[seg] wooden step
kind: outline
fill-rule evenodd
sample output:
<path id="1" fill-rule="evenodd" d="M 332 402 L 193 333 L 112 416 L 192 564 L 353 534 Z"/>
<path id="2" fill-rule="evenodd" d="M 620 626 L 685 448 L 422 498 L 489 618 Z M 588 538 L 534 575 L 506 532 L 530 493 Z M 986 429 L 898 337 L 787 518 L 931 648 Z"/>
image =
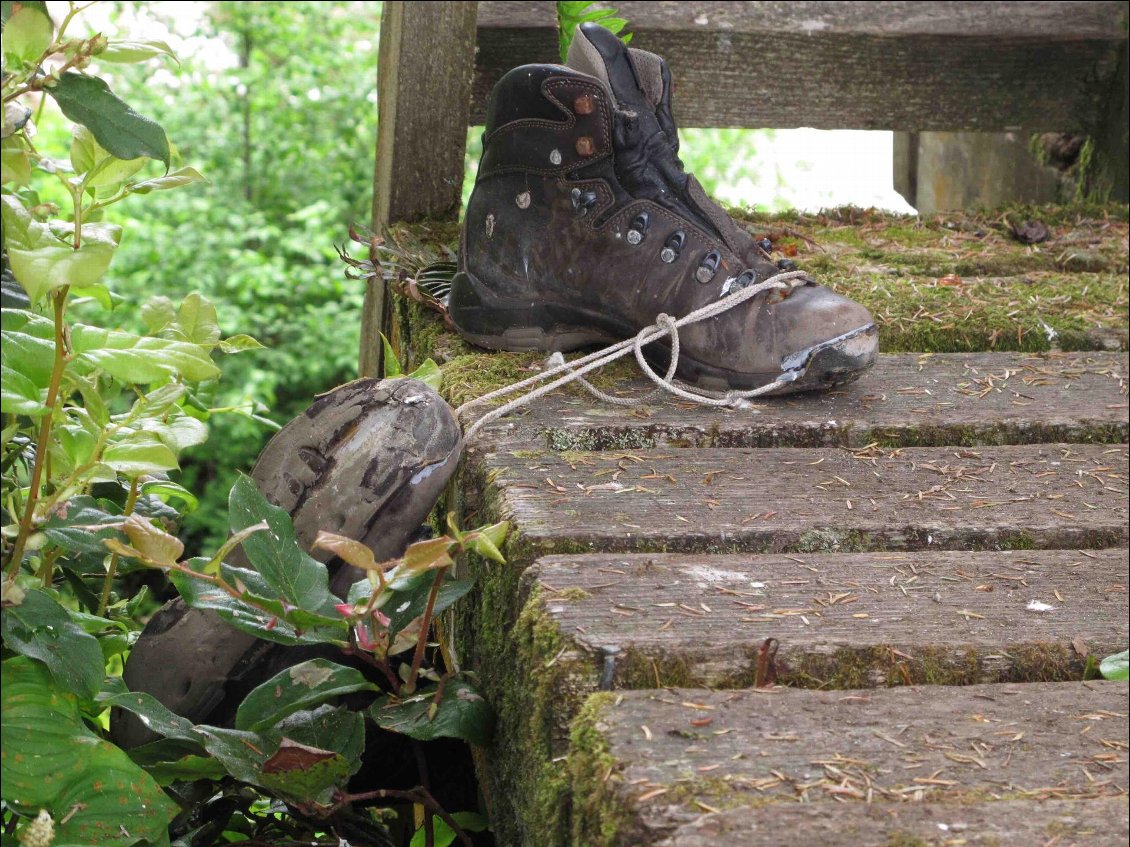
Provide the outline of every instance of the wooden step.
<path id="1" fill-rule="evenodd" d="M 560 635 L 555 652 L 567 646 L 573 670 L 562 698 L 601 688 L 661 688 L 669 685 L 737 688 L 755 685 L 759 654 L 764 646 L 762 681 L 771 668 L 780 684 L 814 688 L 846 688 L 926 683 L 950 684 L 1081 679 L 1089 654 L 1098 658 L 1123 650 L 1129 641 L 1127 548 L 1095 551 L 924 552 L 796 555 L 614 555 L 556 556 L 540 559 L 525 575 L 526 594 Z"/>
<path id="2" fill-rule="evenodd" d="M 1079 800 L 1003 801 L 958 806 L 936 803 L 890 804 L 839 806 L 830 813 L 827 804 L 799 804 L 776 807 L 765 817 L 746 808 L 709 813 L 696 805 L 688 813 L 672 810 L 667 834 L 652 847 L 772 847 L 802 843 L 808 847 L 893 847 L 1031 847 L 1036 844 L 1057 847 L 1125 847 L 1130 830 L 1126 796 Z"/>
<path id="3" fill-rule="evenodd" d="M 751 410 L 730 410 L 696 406 L 667 397 L 633 411 L 598 402 L 586 394 L 560 391 L 545 397 L 523 416 L 506 419 L 485 429 L 483 440 L 504 449 L 526 450 L 540 445 L 553 450 L 640 449 L 658 447 L 864 446 L 875 442 L 883 446 L 918 446 L 1079 442 L 1123 442 L 1128 440 L 1127 377 L 1130 367 L 1126 353 L 1055 353 L 1049 354 L 983 353 L 969 354 L 881 355 L 875 368 L 856 383 L 833 392 L 796 395 L 757 402 Z M 625 394 L 643 394 L 651 385 L 637 378 L 623 387 Z"/>
<path id="4" fill-rule="evenodd" d="M 518 451 L 495 451 L 473 462 L 465 488 L 487 488 L 484 517 L 511 519 L 516 530 L 511 545 L 520 565 L 541 554 L 600 551 L 725 552 L 813 552 L 934 549 L 1093 548 L 1128 544 L 1128 455 L 1126 446 L 1048 444 L 983 448 L 825 449 L 680 449 L 528 455 Z"/>
<path id="5" fill-rule="evenodd" d="M 1095 682 L 954 687 L 915 687 L 869 691 L 751 690 L 725 693 L 690 689 L 595 694 L 574 728 L 569 764 L 572 779 L 574 843 L 593 845 L 686 844 L 677 840 L 702 814 L 731 810 L 731 826 L 748 833 L 761 833 L 757 841 L 715 841 L 700 831 L 697 843 L 793 843 L 789 828 L 810 817 L 797 811 L 800 801 L 836 820 L 847 810 L 844 826 L 865 826 L 864 835 L 887 836 L 885 843 L 899 843 L 937 823 L 960 824 L 972 808 L 972 826 L 994 817 L 988 828 L 952 832 L 958 838 L 990 835 L 995 827 L 1020 828 L 1009 843 L 1044 844 L 1069 817 L 1077 834 L 1082 827 L 1096 833 L 1084 843 L 1125 844 L 1127 791 L 1128 689 L 1124 683 Z M 1095 797 L 1118 799 L 1094 805 Z"/>

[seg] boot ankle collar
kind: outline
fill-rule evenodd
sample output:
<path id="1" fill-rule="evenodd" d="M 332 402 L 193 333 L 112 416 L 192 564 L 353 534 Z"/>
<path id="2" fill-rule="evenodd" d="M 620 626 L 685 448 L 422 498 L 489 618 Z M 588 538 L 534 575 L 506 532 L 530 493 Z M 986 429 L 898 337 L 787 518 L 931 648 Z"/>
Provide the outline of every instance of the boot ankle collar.
<path id="1" fill-rule="evenodd" d="M 562 175 L 599 161 L 612 153 L 610 91 L 597 80 L 557 66 L 541 65 L 520 67 L 508 73 L 498 85 L 493 97 L 497 111 L 506 98 L 529 96 L 516 85 L 508 85 L 512 77 L 519 75 L 515 82 L 528 89 L 527 75 L 541 75 L 540 94 L 562 116 L 560 121 L 547 120 L 542 117 L 520 118 L 505 123 L 484 135 L 479 178 L 509 171 L 523 171 L 551 176 Z M 523 111 L 510 101 L 505 110 L 508 115 Z M 538 115 L 547 112 L 542 103 L 528 110 Z"/>

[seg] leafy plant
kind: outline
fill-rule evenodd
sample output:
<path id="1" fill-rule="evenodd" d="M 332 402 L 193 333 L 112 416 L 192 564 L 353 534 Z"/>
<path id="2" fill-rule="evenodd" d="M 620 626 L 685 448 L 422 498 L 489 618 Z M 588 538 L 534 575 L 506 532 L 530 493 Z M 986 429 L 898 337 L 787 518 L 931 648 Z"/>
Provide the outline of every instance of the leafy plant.
<path id="1" fill-rule="evenodd" d="M 626 19 L 618 17 L 615 9 L 591 8 L 597 4 L 590 2 L 569 0 L 568 2 L 557 2 L 556 6 L 559 36 L 559 45 L 561 60 L 566 61 L 569 46 L 576 29 L 581 24 L 587 22 L 596 22 L 616 34 L 620 34 L 629 23 Z M 631 32 L 620 36 L 624 43 L 630 43 L 632 36 Z"/>
<path id="2" fill-rule="evenodd" d="M 1099 665 L 1099 671 L 1103 678 L 1110 680 L 1118 680 L 1125 681 L 1130 679 L 1130 651 L 1125 651 L 1103 658 Z"/>

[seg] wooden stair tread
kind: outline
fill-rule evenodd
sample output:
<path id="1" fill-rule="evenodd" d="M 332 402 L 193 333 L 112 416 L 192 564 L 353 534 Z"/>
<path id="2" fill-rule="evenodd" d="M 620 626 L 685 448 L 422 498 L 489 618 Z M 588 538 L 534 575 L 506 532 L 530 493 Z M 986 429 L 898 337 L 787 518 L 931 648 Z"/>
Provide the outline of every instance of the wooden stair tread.
<path id="1" fill-rule="evenodd" d="M 834 817 L 843 804 L 888 813 L 923 802 L 979 805 L 1011 800 L 1027 800 L 1033 820 L 1047 820 L 1038 801 L 1124 796 L 1127 791 L 1128 689 L 1124 683 L 1103 682 L 1045 683 L 955 687 L 929 686 L 860 691 L 750 690 L 723 693 L 691 688 L 601 694 L 591 702 L 575 728 L 570 764 L 574 776 L 575 828 L 616 826 L 619 844 L 655 844 L 689 813 L 697 817 L 705 806 L 716 809 L 746 808 L 767 825 L 778 810 L 795 811 L 797 801 L 823 806 Z M 950 807 L 959 818 L 965 807 Z"/>
<path id="2" fill-rule="evenodd" d="M 1125 546 L 1127 542 L 1127 446 L 1043 444 L 1005 447 L 870 449 L 677 449 L 528 456 L 502 451 L 483 456 L 481 468 L 497 494 L 497 515 L 512 520 L 526 548 L 535 553 L 596 551 L 751 552 L 1077 547 Z"/>
<path id="3" fill-rule="evenodd" d="M 846 687 L 930 682 L 965 683 L 1082 678 L 1086 655 L 1104 656 L 1122 650 L 1130 639 L 1127 614 L 1128 550 L 1109 549 L 1094 551 L 909 552 L 893 553 L 711 556 L 659 554 L 552 556 L 538 560 L 525 576 L 527 586 L 563 638 L 590 662 L 589 689 L 681 685 L 743 687 L 754 684 L 759 649 L 769 637 L 777 640 L 776 666 L 782 682 L 801 687 Z"/>
<path id="4" fill-rule="evenodd" d="M 549 449 L 612 449 L 682 446 L 742 447 L 839 445 L 861 447 L 875 441 L 892 446 L 1128 440 L 1127 377 L 1130 367 L 1127 353 L 1088 353 L 1043 354 L 998 353 L 881 355 L 875 368 L 859 381 L 832 392 L 812 393 L 756 401 L 752 410 L 733 410 L 696 406 L 667 396 L 635 411 L 601 403 L 589 397 L 557 391 L 541 400 L 521 418 L 508 418 L 487 427 L 481 440 L 529 447 L 535 439 Z M 640 395 L 651 385 L 641 378 L 624 387 Z"/>

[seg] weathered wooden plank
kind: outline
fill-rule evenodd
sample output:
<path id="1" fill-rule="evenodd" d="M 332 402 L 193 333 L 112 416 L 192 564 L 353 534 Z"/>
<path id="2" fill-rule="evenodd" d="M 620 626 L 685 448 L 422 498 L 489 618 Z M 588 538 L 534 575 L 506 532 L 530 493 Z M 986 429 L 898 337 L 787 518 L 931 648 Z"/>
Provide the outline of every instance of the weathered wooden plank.
<path id="1" fill-rule="evenodd" d="M 393 0 L 383 5 L 378 62 L 378 126 L 371 229 L 378 234 L 390 222 L 457 216 L 460 202 L 475 44 L 476 4 L 456 2 L 409 3 Z M 367 286 L 362 321 L 362 341 L 359 370 L 361 376 L 381 376 L 381 345 L 378 332 L 387 329 L 387 308 L 383 280 L 378 278 Z"/>
<path id="2" fill-rule="evenodd" d="M 588 674 L 576 666 L 568 688 L 643 688 L 668 686 L 747 687 L 756 683 L 759 650 L 768 638 L 776 641 L 774 665 L 780 683 L 801 687 L 850 688 L 918 683 L 951 684 L 1082 679 L 1086 654 L 1103 656 L 1123 650 L 1130 639 L 1127 615 L 1128 550 L 1094 551 L 928 552 L 859 554 L 686 556 L 663 554 L 552 556 L 541 559 L 523 575 L 526 588 L 575 658 L 587 660 Z"/>
<path id="3" fill-rule="evenodd" d="M 1077 800 L 1073 817 L 1086 816 L 1090 798 L 1121 797 L 1127 793 L 1127 687 L 1121 683 L 1095 682 L 822 692 L 793 690 L 722 692 L 688 689 L 596 695 L 574 729 L 570 766 L 573 777 L 574 843 L 608 845 L 657 844 L 710 809 L 745 807 L 745 830 L 758 826 L 776 834 L 795 817 L 796 801 L 823 807 L 832 818 L 843 808 L 874 812 L 889 834 L 899 832 L 903 809 L 921 810 L 920 802 L 950 804 L 931 813 L 907 815 L 911 826 L 921 826 L 935 813 L 941 821 L 959 822 L 968 804 L 980 809 L 974 819 L 992 814 L 998 801 L 1027 800 L 1030 832 L 1038 832 L 1066 810 L 1056 806 L 1051 816 L 1039 800 Z M 1121 806 L 1117 806 L 1112 836 L 1122 834 Z M 1001 808 L 1020 827 L 1025 814 Z M 774 817 L 785 809 L 779 827 Z"/>
<path id="4" fill-rule="evenodd" d="M 744 809 L 704 814 L 698 807 L 688 821 L 672 821 L 671 833 L 652 847 L 714 847 L 739 844 L 743 847 L 777 847 L 786 833 L 803 833 L 803 843 L 808 847 L 839 847 L 848 843 L 856 847 L 889 847 L 900 844 L 928 847 L 1022 847 L 1053 844 L 1062 847 L 1119 847 L 1126 844 L 1130 828 L 1127 797 L 1111 797 L 1071 801 L 1003 801 L 955 806 L 929 803 L 897 806 L 839 806 L 831 814 L 824 804 L 800 804 L 774 808 L 768 819 Z"/>
<path id="5" fill-rule="evenodd" d="M 971 448 L 835 449 L 681 449 L 555 454 L 508 450 L 481 456 L 482 445 L 472 449 L 472 474 L 466 488 L 476 488 L 489 480 L 490 517 L 511 519 L 517 532 L 511 545 L 526 562 L 549 552 L 847 552 L 864 550 L 1087 548 L 1127 545 L 1128 457 L 1126 445 L 1043 445 Z"/>
<path id="6" fill-rule="evenodd" d="M 675 113 L 683 126 L 740 126 L 934 130 L 1085 129 L 1102 125 L 1125 39 L 1125 5 L 1117 2 L 1057 3 L 898 2 L 884 3 L 816 2 L 695 3 L 625 2 L 615 4 L 635 34 L 633 45 L 665 56 L 676 80 Z M 500 74 L 521 63 L 559 61 L 552 2 L 482 2 L 480 9 L 472 120 L 482 122 L 485 99 Z"/>
<path id="7" fill-rule="evenodd" d="M 631 412 L 595 401 L 587 395 L 556 393 L 545 398 L 521 418 L 509 418 L 485 429 L 487 441 L 521 443 L 526 449 L 538 439 L 553 450 L 629 449 L 674 446 L 695 447 L 842 446 L 861 447 L 874 442 L 887 446 L 963 445 L 1056 442 L 1126 442 L 1130 436 L 1127 390 L 1130 358 L 1122 353 L 1060 353 L 1050 354 L 985 353 L 979 354 L 881 355 L 875 368 L 858 382 L 832 392 L 788 396 L 759 402 L 750 411 L 697 407 L 669 397 Z M 650 385 L 634 379 L 624 393 L 645 394 Z"/>

